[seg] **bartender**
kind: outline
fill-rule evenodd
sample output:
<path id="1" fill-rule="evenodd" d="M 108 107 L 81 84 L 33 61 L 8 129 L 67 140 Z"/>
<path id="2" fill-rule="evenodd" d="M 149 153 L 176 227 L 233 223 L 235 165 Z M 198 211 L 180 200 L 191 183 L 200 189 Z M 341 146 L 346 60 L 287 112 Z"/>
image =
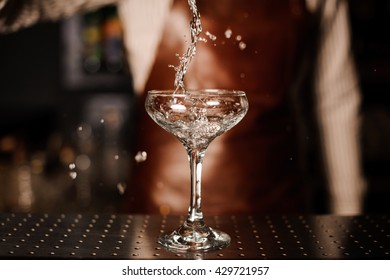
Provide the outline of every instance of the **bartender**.
<path id="1" fill-rule="evenodd" d="M 359 119 L 360 94 L 351 52 L 347 1 L 295 0 L 267 1 L 246 0 L 242 1 L 226 0 L 201 1 L 197 2 L 204 30 L 214 34 L 218 40 L 198 43 L 198 51 L 184 80 L 187 88 L 219 88 L 244 90 L 247 94 L 251 108 L 243 121 L 232 130 L 213 141 L 207 151 L 202 179 L 203 190 L 203 210 L 209 214 L 276 213 L 302 213 L 313 210 L 312 197 L 313 187 L 323 183 L 329 194 L 329 212 L 336 214 L 357 214 L 362 212 L 365 186 L 360 164 Z M 135 151 L 147 151 L 148 160 L 135 166 L 131 173 L 131 181 L 125 195 L 124 211 L 139 213 L 183 214 L 188 203 L 189 169 L 185 151 L 179 141 L 152 122 L 143 109 L 143 99 L 149 89 L 169 89 L 173 87 L 174 73 L 168 66 L 177 62 L 176 53 L 183 53 L 188 44 L 189 7 L 186 0 L 121 0 L 73 0 L 64 2 L 49 0 L 36 0 L 22 1 L 0 0 L 0 30 L 4 32 L 14 31 L 42 20 L 53 20 L 108 4 L 117 3 L 123 23 L 126 49 L 135 87 L 139 97 L 139 110 Z"/>

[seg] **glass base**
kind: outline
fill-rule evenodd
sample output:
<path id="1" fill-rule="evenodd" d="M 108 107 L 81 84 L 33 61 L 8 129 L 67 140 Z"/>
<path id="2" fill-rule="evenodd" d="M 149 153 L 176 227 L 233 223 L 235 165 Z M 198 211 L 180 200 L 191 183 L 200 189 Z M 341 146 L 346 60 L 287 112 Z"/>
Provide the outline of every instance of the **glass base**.
<path id="1" fill-rule="evenodd" d="M 230 236 L 222 231 L 212 229 L 206 225 L 202 222 L 198 222 L 192 223 L 185 222 L 182 226 L 177 229 L 170 234 L 164 234 L 159 237 L 158 243 L 172 251 L 183 252 L 206 251 L 216 250 L 227 247 L 230 243 Z"/>

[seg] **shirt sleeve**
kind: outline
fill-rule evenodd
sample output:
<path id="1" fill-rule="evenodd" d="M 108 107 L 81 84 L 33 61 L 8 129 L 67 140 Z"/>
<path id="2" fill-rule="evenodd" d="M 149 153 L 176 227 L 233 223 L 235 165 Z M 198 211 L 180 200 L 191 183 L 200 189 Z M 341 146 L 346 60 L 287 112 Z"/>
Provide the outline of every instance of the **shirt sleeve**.
<path id="1" fill-rule="evenodd" d="M 362 174 L 360 142 L 360 127 L 359 112 L 361 97 L 358 81 L 354 65 L 353 56 L 351 51 L 347 1 L 326 1 L 323 12 L 322 25 L 322 34 L 318 59 L 318 70 L 316 74 L 317 112 L 322 149 L 324 153 L 325 171 L 328 179 L 330 196 L 330 209 L 333 214 L 360 214 L 363 210 L 363 204 L 366 185 L 365 180 Z"/>
<path id="2" fill-rule="evenodd" d="M 157 53 L 157 49 L 163 33 L 164 23 L 168 16 L 174 0 L 123 0 L 119 6 L 119 14 L 123 23 L 124 35 L 124 42 L 127 52 L 128 59 L 133 79 L 134 88 L 138 94 L 142 94 L 153 65 Z"/>
<path id="3" fill-rule="evenodd" d="M 120 2 L 122 0 L 69 0 L 65 1 L 51 0 L 0 0 L 0 32 L 13 32 L 41 21 L 56 20 L 72 15 L 76 13 L 91 10 L 106 5 Z"/>

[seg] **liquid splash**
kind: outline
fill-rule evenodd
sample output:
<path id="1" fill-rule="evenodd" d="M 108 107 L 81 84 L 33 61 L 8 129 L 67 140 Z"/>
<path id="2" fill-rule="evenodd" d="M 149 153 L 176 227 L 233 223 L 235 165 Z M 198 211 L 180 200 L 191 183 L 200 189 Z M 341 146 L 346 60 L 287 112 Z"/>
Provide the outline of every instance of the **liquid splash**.
<path id="1" fill-rule="evenodd" d="M 141 163 L 146 161 L 147 159 L 147 152 L 143 151 L 138 151 L 134 158 L 137 163 Z"/>
<path id="2" fill-rule="evenodd" d="M 245 42 L 241 41 L 239 44 L 239 49 L 241 50 L 245 50 L 247 46 Z"/>
<path id="3" fill-rule="evenodd" d="M 77 177 L 77 173 L 75 169 L 76 168 L 76 164 L 74 163 L 70 163 L 69 166 L 69 171 L 70 169 L 69 175 L 71 178 L 71 179 L 75 180 Z"/>
<path id="4" fill-rule="evenodd" d="M 229 39 L 231 38 L 233 33 L 231 29 L 230 28 L 226 30 L 225 32 L 225 36 L 228 40 Z"/>
<path id="5" fill-rule="evenodd" d="M 217 40 L 217 36 L 216 36 L 208 31 L 206 31 L 205 35 L 209 37 L 211 39 L 209 40 L 216 41 Z"/>
<path id="6" fill-rule="evenodd" d="M 124 182 L 119 182 L 117 185 L 117 189 L 120 195 L 124 195 L 127 188 L 127 184 Z"/>
<path id="7" fill-rule="evenodd" d="M 185 53 L 181 56 L 179 56 L 179 62 L 180 62 L 179 66 L 173 68 L 176 70 L 174 85 L 175 91 L 181 90 L 185 91 L 184 78 L 190 64 L 193 58 L 196 54 L 196 46 L 202 32 L 202 28 L 200 14 L 197 7 L 196 0 L 187 0 L 191 11 L 192 17 L 190 24 L 191 38 L 191 42 L 188 48 Z"/>

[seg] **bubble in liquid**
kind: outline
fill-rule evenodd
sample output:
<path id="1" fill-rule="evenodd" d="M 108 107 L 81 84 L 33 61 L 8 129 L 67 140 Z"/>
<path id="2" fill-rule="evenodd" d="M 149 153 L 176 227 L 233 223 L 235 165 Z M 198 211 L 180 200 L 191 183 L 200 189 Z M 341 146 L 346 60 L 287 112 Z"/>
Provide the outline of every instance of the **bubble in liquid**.
<path id="1" fill-rule="evenodd" d="M 103 119 L 101 119 L 100 122 L 102 124 L 106 121 Z"/>
<path id="2" fill-rule="evenodd" d="M 236 37 L 236 41 L 241 41 L 242 40 L 242 36 L 241 35 L 237 35 Z"/>
<path id="3" fill-rule="evenodd" d="M 119 158 L 119 155 L 115 155 L 114 158 L 116 160 L 120 159 Z"/>
<path id="4" fill-rule="evenodd" d="M 144 151 L 141 151 L 137 152 L 137 153 L 134 158 L 137 163 L 145 162 L 147 159 L 147 153 Z"/>
<path id="5" fill-rule="evenodd" d="M 227 29 L 225 32 L 225 37 L 228 39 L 230 39 L 232 35 L 232 33 L 233 33 L 231 29 Z"/>
<path id="6" fill-rule="evenodd" d="M 70 171 L 71 170 L 75 169 L 76 165 L 75 163 L 70 163 L 69 166 Z"/>

